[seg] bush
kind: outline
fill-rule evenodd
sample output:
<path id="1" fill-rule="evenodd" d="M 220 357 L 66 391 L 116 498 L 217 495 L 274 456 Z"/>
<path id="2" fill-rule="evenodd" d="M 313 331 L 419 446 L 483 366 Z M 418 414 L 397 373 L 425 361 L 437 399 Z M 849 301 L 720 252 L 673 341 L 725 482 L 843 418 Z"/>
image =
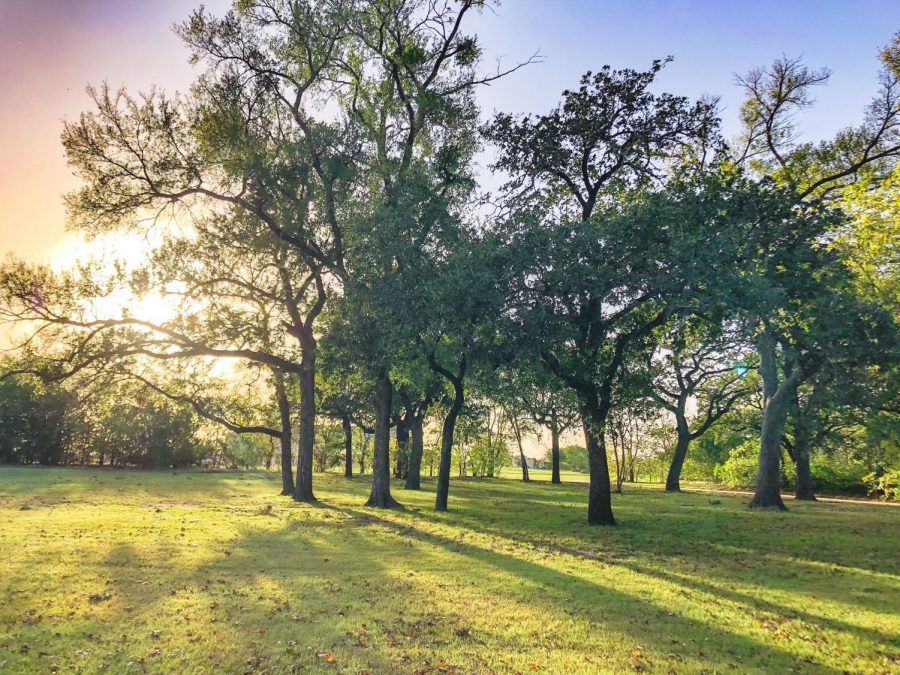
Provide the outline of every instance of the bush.
<path id="1" fill-rule="evenodd" d="M 726 461 L 722 464 L 715 467 L 713 472 L 716 480 L 729 487 L 747 487 L 754 484 L 758 466 L 758 451 L 754 442 L 748 441 L 732 449 Z"/>
<path id="2" fill-rule="evenodd" d="M 715 467 L 713 472 L 717 481 L 722 483 L 729 487 L 752 487 L 755 483 L 758 470 L 759 450 L 759 442 L 755 439 L 748 439 L 731 450 L 727 460 L 722 464 Z M 782 461 L 781 472 L 782 487 L 792 486 L 795 480 L 795 467 L 788 458 Z"/>
<path id="3" fill-rule="evenodd" d="M 892 501 L 900 498 L 900 469 L 893 469 L 885 472 L 880 475 L 873 473 L 866 475 L 863 479 L 868 488 L 868 495 L 877 496 L 882 499 Z"/>
<path id="4" fill-rule="evenodd" d="M 810 467 L 815 491 L 866 494 L 868 490 L 866 479 L 869 469 L 862 463 L 851 461 L 839 461 L 827 455 L 817 454 L 812 457 Z"/>

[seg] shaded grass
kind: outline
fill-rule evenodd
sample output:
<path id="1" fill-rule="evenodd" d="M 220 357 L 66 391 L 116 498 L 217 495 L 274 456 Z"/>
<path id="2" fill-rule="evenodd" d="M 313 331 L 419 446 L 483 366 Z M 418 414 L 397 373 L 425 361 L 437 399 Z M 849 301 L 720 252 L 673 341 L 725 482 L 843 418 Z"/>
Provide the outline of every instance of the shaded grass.
<path id="1" fill-rule="evenodd" d="M 420 494 L 394 488 L 407 510 L 387 512 L 364 508 L 368 480 L 317 475 L 318 506 L 299 505 L 278 496 L 278 476 L 260 473 L 150 473 L 68 469 L 0 469 L 0 671 L 5 672 L 272 672 L 599 672 L 645 671 L 654 672 L 897 672 L 900 667 L 900 564 L 897 557 L 900 510 L 855 504 L 796 504 L 785 514 L 748 512 L 744 497 L 667 494 L 645 485 L 614 497 L 620 528 L 589 528 L 585 524 L 586 485 L 465 480 L 452 483 L 450 513 L 433 513 L 433 481 Z"/>

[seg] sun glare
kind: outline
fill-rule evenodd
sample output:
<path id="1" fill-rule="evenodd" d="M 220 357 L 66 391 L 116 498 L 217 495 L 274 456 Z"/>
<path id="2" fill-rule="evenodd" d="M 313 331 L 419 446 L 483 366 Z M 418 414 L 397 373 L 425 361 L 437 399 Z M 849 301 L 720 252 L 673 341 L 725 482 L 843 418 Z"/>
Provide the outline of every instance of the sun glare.
<path id="1" fill-rule="evenodd" d="M 118 268 L 128 273 L 135 271 L 146 262 L 155 245 L 151 240 L 135 233 L 111 233 L 88 239 L 74 233 L 69 233 L 60 245 L 55 248 L 50 257 L 50 267 L 59 272 L 73 270 L 89 264 L 95 266 L 98 274 L 111 274 Z M 92 318 L 116 318 L 129 317 L 157 324 L 163 323 L 177 315 L 178 301 L 155 290 L 138 295 L 126 288 L 117 288 L 114 292 L 91 300 L 87 309 Z"/>

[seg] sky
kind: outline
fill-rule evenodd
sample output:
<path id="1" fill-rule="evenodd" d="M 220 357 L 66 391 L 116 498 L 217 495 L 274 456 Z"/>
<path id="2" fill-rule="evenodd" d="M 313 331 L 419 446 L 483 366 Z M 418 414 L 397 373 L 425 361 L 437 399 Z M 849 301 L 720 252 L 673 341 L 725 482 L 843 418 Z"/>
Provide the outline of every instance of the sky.
<path id="1" fill-rule="evenodd" d="M 721 95 L 726 130 L 733 131 L 740 95 L 733 77 L 783 54 L 803 57 L 811 66 L 829 66 L 834 73 L 830 84 L 818 91 L 818 106 L 802 120 L 810 138 L 822 137 L 860 119 L 862 107 L 875 90 L 878 50 L 900 26 L 900 3 L 875 0 L 834 1 L 628 0 L 505 0 L 499 7 L 476 18 L 468 30 L 479 34 L 489 68 L 498 60 L 507 66 L 539 50 L 545 59 L 479 92 L 483 111 L 541 112 L 554 106 L 564 88 L 575 86 L 582 72 L 602 66 L 645 68 L 654 58 L 676 57 L 660 78 L 659 88 L 694 97 L 706 94 Z M 136 91 L 157 85 L 169 92 L 186 89 L 195 75 L 185 50 L 170 28 L 199 4 L 196 0 L 0 0 L 0 255 L 10 252 L 36 262 L 66 258 L 72 240 L 66 238 L 62 195 L 79 185 L 67 168 L 59 139 L 63 119 L 74 119 L 91 105 L 84 87 L 104 81 Z M 215 13 L 226 10 L 229 0 L 205 0 L 206 7 Z"/>

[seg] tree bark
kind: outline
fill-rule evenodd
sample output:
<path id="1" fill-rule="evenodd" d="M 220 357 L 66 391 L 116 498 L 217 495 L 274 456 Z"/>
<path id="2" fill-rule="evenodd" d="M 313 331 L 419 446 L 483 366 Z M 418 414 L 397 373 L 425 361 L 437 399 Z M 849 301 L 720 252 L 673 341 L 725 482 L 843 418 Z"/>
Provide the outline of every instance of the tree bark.
<path id="1" fill-rule="evenodd" d="M 551 457 L 552 471 L 551 484 L 561 484 L 560 469 L 560 445 L 559 438 L 560 434 L 558 426 L 556 423 L 554 412 L 554 419 L 551 428 Z"/>
<path id="2" fill-rule="evenodd" d="M 781 469 L 781 443 L 792 393 L 789 380 L 779 385 L 776 358 L 776 344 L 774 336 L 764 330 L 757 343 L 757 350 L 760 357 L 760 365 L 759 370 L 763 381 L 764 399 L 764 406 L 758 469 L 755 494 L 749 505 L 752 508 L 760 508 L 776 510 L 787 510 L 780 495 Z M 791 375 L 790 382 L 795 378 Z"/>
<path id="3" fill-rule="evenodd" d="M 464 402 L 464 391 L 461 377 L 452 381 L 454 388 L 454 398 L 443 423 L 435 506 L 435 510 L 441 512 L 447 511 L 448 505 L 449 486 L 451 466 L 451 458 L 455 427 L 456 422 Z"/>
<path id="4" fill-rule="evenodd" d="M 281 425 L 280 447 L 281 457 L 281 472 L 283 487 L 281 495 L 286 496 L 292 495 L 295 489 L 292 471 L 292 433 L 289 400 L 285 388 L 282 373 L 276 373 L 275 378 L 275 385 Z"/>
<path id="5" fill-rule="evenodd" d="M 352 478 L 353 474 L 353 460 L 352 451 L 353 447 L 352 438 L 352 427 L 350 417 L 345 414 L 342 419 L 342 423 L 344 435 L 345 458 L 344 477 L 347 478 Z"/>
<path id="6" fill-rule="evenodd" d="M 365 505 L 380 508 L 394 508 L 401 506 L 391 495 L 390 488 L 391 475 L 390 458 L 390 422 L 393 388 L 388 372 L 383 372 L 378 375 L 376 382 L 375 403 L 375 427 L 373 451 L 373 474 L 371 494 Z"/>
<path id="7" fill-rule="evenodd" d="M 408 417 L 398 417 L 396 427 L 397 455 L 397 459 L 394 474 L 395 478 L 401 478 L 405 479 L 407 472 L 407 466 L 409 450 L 409 422 Z"/>
<path id="8" fill-rule="evenodd" d="M 682 413 L 677 416 L 677 441 L 675 451 L 669 469 L 666 481 L 665 492 L 680 492 L 680 477 L 690 442 L 691 437 L 687 422 Z"/>
<path id="9" fill-rule="evenodd" d="M 590 478 L 588 514 L 588 525 L 612 526 L 616 524 L 612 510 L 609 470 L 605 446 L 605 435 L 603 429 L 605 415 L 599 410 L 587 407 L 583 412 L 583 427 L 588 454 Z"/>
<path id="10" fill-rule="evenodd" d="M 795 499 L 805 501 L 816 501 L 811 473 L 809 449 L 809 434 L 803 414 L 795 406 L 794 423 L 794 455 L 796 476 L 795 483 Z"/>
<path id="11" fill-rule="evenodd" d="M 418 415 L 413 415 L 410 420 L 411 441 L 405 486 L 405 489 L 412 490 L 417 490 L 421 489 L 420 480 L 422 459 L 424 450 L 424 421 L 422 416 Z"/>
<path id="12" fill-rule="evenodd" d="M 316 407 L 315 402 L 315 348 L 308 345 L 303 350 L 303 354 L 301 358 L 301 371 L 299 376 L 300 390 L 300 411 L 298 447 L 298 459 L 296 473 L 296 481 L 293 497 L 295 501 L 304 502 L 316 502 L 313 492 L 313 452 L 314 448 Z"/>

